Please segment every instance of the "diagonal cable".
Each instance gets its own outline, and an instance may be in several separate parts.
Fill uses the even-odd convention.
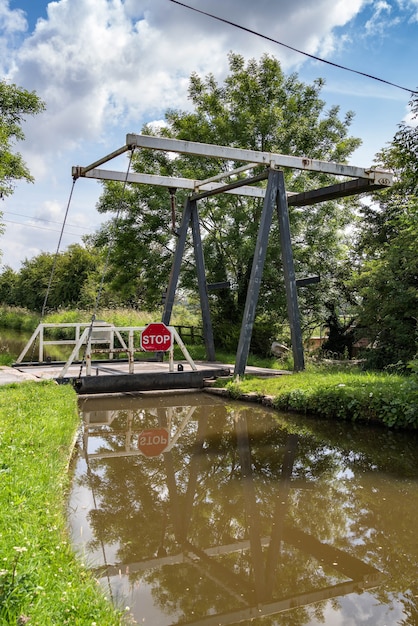
[[[249,33],[260,37],[271,42],[303,55],[314,60],[324,63],[342,70],[351,72],[386,84],[408,92],[412,94],[417,94],[418,90],[413,90],[376,76],[333,62],[311,54],[279,41],[273,38],[224,18],[196,8],[179,1],[180,0],[168,0],[171,2],[178,5],[229,25]]]
[[[42,308],[41,313],[39,324],[41,324],[43,320],[45,313],[47,304],[56,267],[63,235],[65,228],[69,210],[71,203],[73,193],[76,180],[74,177],[69,196],[65,213],[56,250],[47,288]],[[32,346],[31,360],[32,362],[33,358],[36,342],[34,342]]]
[[[134,150],[133,148],[130,153],[130,156],[126,173],[123,183],[123,187],[116,216],[114,221],[116,226],[111,231],[111,235],[109,243],[100,283],[97,294],[94,308],[86,341],[84,353],[81,362],[78,378],[80,379],[81,377],[83,367],[86,360],[86,354],[91,338],[92,332],[103,290],[104,283],[110,260],[110,256],[113,246],[115,238],[115,232],[123,207],[126,189],[131,166]]]

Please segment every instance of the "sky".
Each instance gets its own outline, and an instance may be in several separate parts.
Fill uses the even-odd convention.
[[[46,104],[46,111],[32,118],[28,117],[23,126],[25,141],[16,145],[35,179],[35,183],[17,182],[14,194],[0,201],[5,232],[0,238],[0,272],[7,266],[19,271],[22,262],[44,252],[64,251],[69,244],[82,242],[82,236],[95,231],[103,220],[95,208],[102,189],[100,183],[91,179],[78,179],[72,192],[72,166],[90,164],[124,145],[126,133],[140,133],[144,124],[163,120],[167,108],[186,110],[191,107],[187,97],[189,78],[193,71],[204,77],[211,72],[220,83],[228,73],[228,53],[232,51],[257,60],[266,53],[279,59],[285,73],[297,72],[302,81],[309,83],[320,77],[326,81],[321,95],[328,107],[339,105],[342,117],[348,110],[355,113],[351,134],[362,139],[362,145],[351,157],[350,164],[362,167],[371,166],[378,151],[391,141],[399,123],[410,120],[408,104],[412,91],[418,88],[418,0],[233,0],[184,0],[184,4],[223,18],[313,56],[377,77],[405,88],[401,89],[327,64],[167,0],[0,0],[0,70],[2,79],[36,93]],[[107,169],[127,170],[126,156],[107,163]],[[67,209],[66,226],[61,239],[60,232]]]

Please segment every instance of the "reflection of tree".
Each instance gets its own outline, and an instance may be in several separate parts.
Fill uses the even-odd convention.
[[[374,480],[377,462],[371,446],[363,444],[355,430],[350,431],[352,438],[346,446],[337,432],[327,437],[319,422],[312,425],[310,434],[296,437],[277,425],[263,409],[237,404],[198,407],[174,448],[159,457],[147,459],[139,455],[90,461],[91,474],[81,480],[94,489],[97,507],[90,515],[94,536],[93,549],[101,543],[118,545],[117,559],[122,563],[133,563],[166,556],[168,561],[131,573],[131,581],[139,579],[151,585],[155,601],[166,614],[182,616],[178,623],[194,620],[210,613],[225,613],[250,605],[291,596],[294,592],[305,593],[346,581],[348,577],[332,566],[332,559],[322,567],[314,556],[291,541],[288,529],[292,526],[320,541],[390,573],[391,593],[404,592],[417,578],[418,545],[406,511],[412,491],[407,481],[389,495],[395,506],[389,511],[383,498],[388,496],[388,485],[379,478],[374,489],[362,489],[369,480]],[[121,412],[111,425],[117,431],[98,450],[123,450],[126,442],[124,433],[129,419],[132,432],[168,422],[165,408],[148,411]],[[305,624],[316,611],[316,619],[321,619],[323,603],[311,608],[300,608],[280,617],[280,624]],[[412,592],[404,601],[406,614],[412,617],[416,608]],[[185,410],[175,409],[170,413],[174,424],[180,423]],[[388,601],[388,594],[382,589],[373,592],[381,602]],[[411,575],[406,575],[400,560],[410,561]],[[276,623],[273,618],[265,617],[262,624]],[[391,473],[396,472],[396,462],[390,460]],[[404,536],[398,532],[399,526],[405,530]],[[392,458],[396,450],[392,439]]]

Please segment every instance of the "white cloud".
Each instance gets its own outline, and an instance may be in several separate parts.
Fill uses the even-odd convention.
[[[410,110],[409,109],[403,120],[404,123],[414,128],[418,127],[418,117],[416,111],[415,113]]]
[[[0,65],[8,79],[37,93],[46,103],[46,112],[28,119],[24,129],[27,140],[18,147],[36,179],[35,186],[19,184],[17,192],[0,208],[32,216],[50,215],[55,220],[59,206],[63,216],[71,184],[71,166],[88,164],[122,146],[127,132],[139,132],[144,123],[162,119],[167,108],[188,108],[187,90],[190,75],[194,70],[202,76],[211,72],[221,81],[228,70],[227,53],[231,50],[257,59],[265,52],[279,57],[285,71],[299,69],[307,58],[281,46],[165,0],[58,0],[47,5],[46,18],[38,19],[32,32],[28,33],[26,21],[22,10],[11,10],[9,0],[0,0],[0,26],[3,32],[0,42]],[[372,0],[294,0],[287,2],[280,0],[191,0],[190,4],[199,9],[225,18],[311,54],[329,57],[351,45],[349,25]],[[25,237],[23,227],[9,228],[0,245],[5,252],[4,261],[17,266],[19,258],[36,254],[42,249],[53,249],[57,234],[40,231]],[[94,207],[101,188],[92,181],[81,180],[77,182],[73,211],[77,222],[92,227],[99,221]],[[389,14],[383,1],[373,4],[381,19]],[[340,83],[345,90],[349,82],[340,75]],[[32,0],[40,3],[44,8],[45,0]]]
[[[186,108],[188,80],[192,70],[204,75],[212,71],[221,79],[227,70],[226,51],[233,49],[247,56],[258,56],[265,52],[273,52],[287,64],[303,62],[304,57],[288,52],[261,39],[165,0],[122,1],[118,0],[62,0],[48,3],[47,19],[38,19],[35,30],[15,52],[14,64],[8,78],[30,89],[34,89],[47,105],[46,113],[27,121],[25,128],[26,138],[24,156],[37,179],[44,180],[53,174],[63,146],[67,152],[78,150],[86,143],[108,145],[115,132],[123,128],[118,144],[122,143],[126,132],[139,132],[145,120],[161,117],[167,108]],[[329,54],[335,46],[332,29],[349,21],[361,7],[364,0],[355,0],[347,4],[345,0],[320,0],[309,5],[303,0],[284,5],[276,0],[265,0],[263,10],[250,0],[240,1],[240,12],[236,11],[236,1],[230,0],[213,2],[198,0],[194,6],[240,23],[312,53],[320,52]]]
[[[24,13],[21,9],[17,9],[11,10],[7,0],[0,0],[0,27],[3,37],[19,32],[25,31],[27,27],[27,24]]]
[[[14,67],[9,75],[11,79],[37,92],[47,102],[47,112],[27,124],[28,136],[39,151],[53,151],[63,140],[69,149],[79,146],[82,141],[101,141],[108,130],[123,124],[137,130],[147,116],[161,114],[169,107],[186,107],[188,78],[193,70],[203,74],[213,71],[220,77],[227,71],[226,50],[233,49],[248,55],[258,56],[264,51],[273,52],[273,46],[256,37],[164,0],[123,3],[119,0],[62,0],[48,5],[48,19],[39,19],[35,31],[16,52]],[[309,5],[303,0],[284,5],[276,0],[265,1],[264,10],[249,0],[240,2],[240,11],[236,12],[236,3],[231,0],[214,2],[199,0],[194,6],[219,14],[312,53],[322,52],[329,55],[336,44],[332,34],[333,28],[344,24],[355,16],[364,1],[323,0]],[[285,64],[301,62],[304,58],[274,46],[274,53],[284,59]]]
[[[18,36],[25,32],[27,28],[27,22],[23,11],[19,9],[12,10],[10,9],[8,0],[0,0],[0,70],[2,75],[5,75],[9,69],[13,56],[11,51],[18,40]]]
[[[392,8],[385,0],[379,0],[373,3],[373,13],[371,18],[364,24],[365,31],[367,36],[371,36],[377,34],[383,35],[387,31],[391,24],[390,15]]]

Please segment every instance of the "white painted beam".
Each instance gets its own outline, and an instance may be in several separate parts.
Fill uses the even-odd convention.
[[[334,175],[375,180],[377,174],[381,180],[385,178],[389,187],[393,176],[388,172],[380,172],[373,169],[366,169],[348,165],[312,159],[305,157],[298,157],[266,152],[229,147],[168,138],[133,134],[127,134],[126,139],[127,148],[140,148],[167,151],[169,152],[229,160],[261,164],[267,167],[286,167],[295,169],[328,173]]]

